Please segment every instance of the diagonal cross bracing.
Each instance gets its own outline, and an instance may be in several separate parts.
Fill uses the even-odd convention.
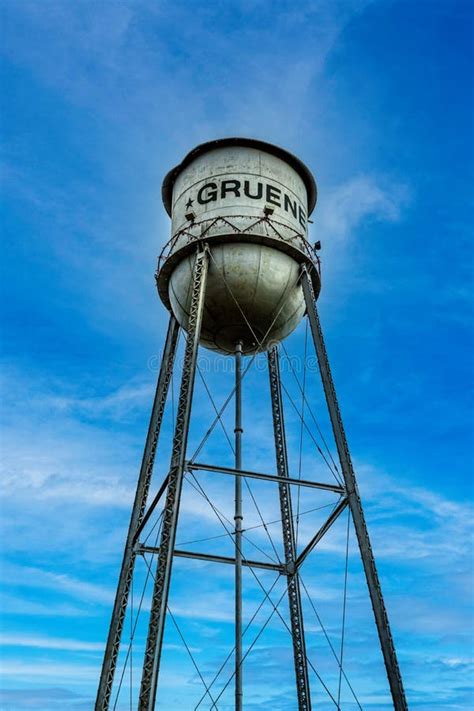
[[[348,503],[347,498],[343,498],[336,506],[331,514],[315,535],[310,541],[296,560],[295,564],[299,568],[306,558],[323,537],[346,507]]]

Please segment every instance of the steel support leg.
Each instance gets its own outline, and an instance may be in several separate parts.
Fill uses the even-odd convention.
[[[302,284],[307,311],[316,352],[323,386],[349,502],[374,614],[388,678],[395,711],[407,711],[408,707],[387,615],[363,510],[336,395],[316,305],[315,297],[310,276],[305,265],[302,269]]]
[[[133,545],[136,532],[143,519],[151,478],[156,450],[175,356],[179,325],[172,315],[169,324],[146,441],[138,481],[117,589],[95,705],[95,711],[108,711],[120,643],[136,556]]]
[[[160,547],[154,586],[139,698],[139,711],[154,711],[168,599],[182,485],[195,376],[196,364],[203,312],[209,254],[206,247],[197,253],[195,263],[186,344],[171,460],[168,488],[164,511]]]
[[[299,579],[296,564],[296,546],[293,519],[290,484],[280,482],[279,488],[283,538],[287,576],[287,581],[295,667],[298,702],[299,711],[311,711],[311,701],[303,621],[303,615]],[[280,377],[279,357],[277,347],[272,347],[268,353],[269,370],[277,467],[278,475],[283,479],[288,478],[288,467],[282,395]]]

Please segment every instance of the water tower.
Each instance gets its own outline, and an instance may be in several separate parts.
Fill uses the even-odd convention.
[[[242,138],[225,138],[197,146],[165,177],[162,189],[163,202],[172,222],[172,237],[160,256],[156,278],[159,295],[170,314],[169,324],[114,605],[95,707],[96,711],[108,711],[136,558],[144,550],[153,552],[157,557],[138,705],[139,711],[153,711],[159,704],[159,676],[173,559],[178,556],[234,565],[235,571],[235,710],[242,710],[245,690],[242,658],[242,566],[275,570],[286,579],[295,673],[295,705],[302,711],[312,709],[299,574],[299,567],[345,508],[350,508],[378,633],[394,708],[400,711],[408,708],[364,515],[334,387],[316,305],[320,289],[319,258],[307,239],[309,217],[316,205],[317,191],[313,175],[298,158],[277,146],[257,140]],[[289,476],[278,345],[293,331],[304,317],[308,319],[340,464],[342,480],[338,485]],[[235,466],[204,465],[188,460],[186,451],[190,421],[198,351],[200,346],[235,358],[235,382],[232,395],[235,406]],[[187,473],[204,470],[235,477],[234,558],[175,549],[183,479]],[[241,456],[242,420],[241,406],[242,358],[262,352],[267,352],[277,474],[243,470]],[[284,553],[283,565],[246,559],[242,549],[242,480],[256,479],[278,485]],[[176,354],[179,329],[187,334],[169,472],[150,504],[148,498],[156,450]],[[301,552],[297,553],[292,506],[292,486],[335,491],[340,498],[327,520]],[[164,500],[159,548],[151,548],[141,543],[140,536],[160,502]]]

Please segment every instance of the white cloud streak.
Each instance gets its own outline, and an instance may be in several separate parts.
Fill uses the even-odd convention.
[[[355,235],[359,227],[372,221],[383,222],[398,222],[402,217],[403,211],[410,202],[410,192],[407,186],[386,178],[381,178],[374,175],[357,175],[330,190],[321,198],[320,203],[315,219],[318,225],[319,233],[323,237],[324,245],[331,249],[340,249],[349,238]]]
[[[0,634],[0,644],[4,646],[20,647],[24,647],[32,649],[47,649],[65,651],[103,652],[103,642],[94,642],[50,637],[16,634]]]

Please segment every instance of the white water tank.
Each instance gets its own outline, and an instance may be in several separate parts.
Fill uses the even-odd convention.
[[[307,241],[308,218],[316,204],[316,186],[313,176],[299,159],[277,146],[253,139],[227,138],[200,145],[188,154],[180,164],[169,172],[163,183],[162,194],[165,207],[172,220],[172,237],[161,254],[157,276],[158,291],[166,307],[173,312],[182,327],[187,328],[194,262],[198,245],[208,244],[210,257],[201,338],[202,346],[224,353],[233,353],[237,342],[242,341],[244,354],[258,352],[283,339],[295,329],[305,313],[304,299],[299,280],[302,264],[306,264],[311,275],[316,296],[321,288],[316,255]]]

